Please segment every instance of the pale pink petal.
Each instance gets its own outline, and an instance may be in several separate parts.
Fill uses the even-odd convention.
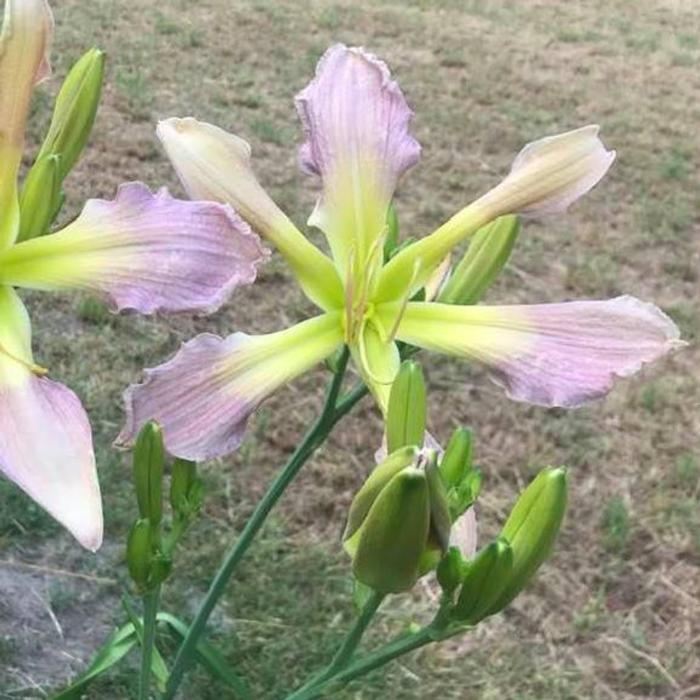
[[[319,62],[314,80],[297,96],[296,103],[307,140],[299,151],[303,170],[322,176],[323,192],[311,221],[326,233],[338,266],[344,273],[350,260],[350,251],[354,248],[357,264],[364,264],[386,231],[387,210],[400,176],[419,160],[420,147],[409,131],[412,114],[398,85],[392,78],[386,64],[361,48],[351,48],[338,44],[329,48]]]
[[[125,394],[127,416],[125,426],[118,439],[118,444],[131,444],[142,424],[154,418],[162,427],[167,448],[175,456],[193,460],[203,460],[226,455],[238,447],[243,437],[248,418],[261,402],[277,389],[331,354],[342,342],[342,329],[338,314],[317,317],[280,332],[264,336],[250,336],[243,333],[235,333],[225,339],[209,334],[200,335],[185,344],[171,360],[160,366],[146,371],[144,383],[130,387]]]
[[[454,546],[458,548],[465,559],[471,559],[476,552],[477,546],[477,536],[478,532],[476,516],[474,506],[471,506],[454,522],[450,534],[450,546]]]
[[[0,288],[0,470],[71,532],[83,546],[95,551],[100,546],[102,538],[102,511],[89,423],[79,399],[66,387],[41,375],[41,371],[33,362],[30,346],[30,325],[26,310],[17,296],[10,288]]]
[[[488,366],[496,382],[504,387],[509,398],[545,406],[574,407],[603,396],[611,390],[616,377],[627,377],[641,369],[643,364],[657,360],[683,344],[678,329],[671,319],[653,305],[629,296],[603,301],[584,301],[526,306],[458,306],[430,303],[409,303],[397,334],[397,339],[422,347],[478,361]]]
[[[257,265],[267,258],[259,239],[229,206],[211,202],[177,201],[164,188],[154,195],[141,182],[121,185],[114,200],[89,200],[77,220],[59,232],[18,244],[0,256],[0,281],[7,284],[47,290],[80,288],[100,293],[107,297],[116,309],[132,309],[143,313],[187,311],[213,312],[223,304],[237,285],[253,283]]]

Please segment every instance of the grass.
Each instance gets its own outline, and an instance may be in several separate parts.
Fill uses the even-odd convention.
[[[105,95],[90,148],[68,184],[69,218],[87,196],[112,196],[118,183],[132,178],[182,191],[154,140],[153,125],[159,117],[194,115],[239,133],[251,142],[258,176],[298,225],[307,221],[316,189],[296,171],[296,144],[301,140],[291,99],[310,79],[317,56],[334,40],[363,45],[388,60],[415,110],[415,131],[424,148],[422,162],[404,181],[396,199],[404,235],[422,235],[500,178],[523,142],[596,120],[619,158],[608,179],[564,217],[525,225],[510,266],[489,294],[489,303],[528,303],[631,293],[654,301],[674,317],[690,341],[700,336],[698,167],[695,126],[700,120],[700,87],[697,82],[699,9],[692,3],[645,2],[527,3],[428,0],[361,2],[175,1],[66,0],[56,6],[55,72],[60,78],[82,51],[95,43],[108,51],[109,63]],[[444,441],[457,424],[470,424],[478,433],[477,458],[487,477],[479,514],[484,539],[496,531],[518,490],[542,464],[565,464],[571,468],[571,508],[554,556],[518,603],[462,640],[420,653],[336,694],[337,700],[428,698],[502,700],[695,697],[699,691],[700,443],[700,356],[697,345],[617,387],[607,400],[571,414],[509,403],[478,369],[432,356],[426,365],[431,387],[431,430]],[[2,591],[37,591],[0,604],[0,698],[34,697],[67,681],[118,620],[120,589],[125,585],[122,543],[135,511],[125,458],[109,447],[122,421],[121,390],[145,367],[159,363],[195,332],[264,332],[280,328],[312,312],[276,257],[253,287],[239,291],[228,307],[211,319],[114,317],[88,296],[27,295],[34,321],[36,358],[80,394],[91,414],[106,510],[106,546],[97,557],[81,552],[53,522],[5,481],[0,481],[0,559],[39,567],[28,570],[0,564]],[[338,542],[349,500],[364,478],[381,437],[381,424],[369,404],[363,404],[305,469],[255,546],[212,624],[212,638],[251,681],[255,698],[276,698],[328,658],[352,619],[349,568]],[[165,607],[190,618],[220,557],[320,404],[323,369],[273,396],[252,422],[245,444],[233,457],[204,467],[208,493],[203,517],[190,533],[176,562],[177,576],[165,587]],[[424,616],[430,605],[429,590],[419,586],[414,595],[390,600],[369,637],[370,644]],[[135,688],[134,659],[93,686],[87,698],[130,698]],[[38,92],[28,146],[36,149],[58,84],[56,79]],[[199,671],[190,680],[184,696],[195,700],[231,696]],[[46,614],[47,603],[64,629],[60,639]],[[174,644],[161,635],[165,652]]]

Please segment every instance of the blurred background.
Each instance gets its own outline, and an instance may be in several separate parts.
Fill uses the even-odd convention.
[[[422,162],[403,180],[396,200],[403,235],[422,236],[503,177],[521,146],[537,138],[597,121],[606,146],[618,150],[618,160],[605,181],[561,218],[525,223],[509,267],[487,296],[486,303],[529,303],[632,294],[660,305],[678,324],[691,347],[618,386],[605,401],[572,413],[513,404],[476,367],[432,355],[424,364],[430,383],[430,430],[444,442],[456,425],[473,426],[485,485],[478,509],[482,541],[496,532],[517,492],[542,465],[563,464],[570,468],[571,507],[554,556],[525,594],[506,612],[461,639],[409,657],[332,696],[341,700],[436,698],[447,699],[700,698],[700,352],[700,199],[698,158],[700,113],[700,6],[693,0],[490,1],[322,2],[243,0],[56,0],[55,78],[36,92],[27,155],[34,156],[49,119],[54,95],[71,64],[92,44],[108,51],[107,85],[90,147],[69,180],[65,218],[75,215],[87,197],[112,197],[119,182],[135,179],[183,193],[153,134],[158,118],[193,115],[239,134],[252,144],[255,169],[278,203],[301,227],[312,209],[316,184],[298,173],[296,152],[301,136],[292,98],[311,78],[317,58],[333,41],[362,45],[387,60],[416,114],[413,130],[423,145]],[[51,519],[5,480],[0,481],[0,698],[47,698],[81,668],[123,615],[119,597],[127,584],[122,545],[135,512],[126,458],[109,447],[122,422],[121,392],[145,367],[159,363],[196,332],[261,332],[281,329],[312,312],[277,255],[252,287],[240,289],[223,310],[211,319],[113,317],[94,298],[30,295],[37,360],[80,394],[92,418],[106,513],[106,542],[97,557],[82,551]],[[256,698],[278,698],[328,659],[353,617],[349,564],[339,545],[348,503],[370,468],[382,434],[378,413],[367,400],[343,423],[291,487],[248,557],[210,627],[210,637],[250,679]],[[187,537],[164,595],[165,607],[189,619],[225,549],[318,409],[326,373],[320,368],[274,396],[256,416],[237,455],[203,467],[208,491],[203,516]],[[418,586],[413,595],[392,599],[381,611],[368,642],[399,631],[434,605],[429,587]],[[136,688],[135,657],[92,686],[87,698],[130,698]],[[226,699],[228,692],[198,671],[192,675],[182,697]]]

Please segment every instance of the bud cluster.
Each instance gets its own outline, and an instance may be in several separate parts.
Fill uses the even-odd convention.
[[[443,454],[426,431],[426,407],[425,384],[420,365],[412,361],[405,361],[392,387],[386,422],[387,455],[371,473],[351,503],[344,537],[344,547],[352,559],[353,572],[358,583],[384,594],[410,590],[419,578],[434,570],[445,597],[441,615],[448,624],[472,625],[501,610],[513,600],[535,573],[550,552],[563,518],[566,504],[566,474],[563,468],[545,468],[521,494],[499,536],[475,554],[474,548],[458,540],[456,525],[473,506],[481,490],[482,474],[473,464],[473,437],[470,430],[462,428],[455,429]]]
[[[135,443],[133,453],[133,474],[139,514],[128,535],[126,555],[129,573],[141,593],[151,590],[168,578],[172,568],[172,552],[179,539],[200,510],[203,499],[203,483],[197,475],[196,463],[176,458],[172,465],[169,500],[172,513],[171,527],[167,535],[163,536],[163,481],[165,462],[165,454],[162,429],[152,420],[142,428]]]

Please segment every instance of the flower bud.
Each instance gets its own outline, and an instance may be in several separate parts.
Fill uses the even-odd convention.
[[[509,583],[498,602],[501,609],[514,599],[549,555],[561,525],[565,513],[567,497],[567,482],[566,471],[562,468],[548,468],[541,471],[521,495],[514,507],[500,535],[510,544],[513,555],[513,565]]]
[[[404,361],[401,366],[399,372],[392,385],[389,399],[386,423],[387,450],[389,454],[407,445],[421,446],[423,443],[426,425],[426,392],[423,374],[420,364],[413,361]]]
[[[152,528],[148,519],[139,519],[133,525],[128,536],[126,554],[128,570],[131,577],[139,588],[147,588],[151,570],[153,538]]]
[[[385,593],[408,591],[418,579],[421,559],[425,548],[430,526],[430,498],[427,478],[424,470],[413,467],[407,467],[393,477],[382,490],[372,505],[359,531],[353,562],[353,572],[358,580],[376,590]]]
[[[416,462],[419,452],[416,447],[408,446],[392,453],[374,469],[354,498],[350,507],[344,538],[347,541],[355,534],[362,524],[370,509],[382,490],[395,475]]]
[[[61,181],[71,171],[87,142],[93,126],[100,98],[103,78],[105,53],[94,48],[87,52],[74,64],[65,80],[57,97],[53,115],[49,130],[40,150],[37,160],[49,155],[61,155]]]
[[[462,580],[466,563],[462,555],[457,547],[450,547],[449,549],[438,565],[436,572],[436,576],[439,584],[445,593],[449,595],[457,589]]]
[[[173,463],[170,487],[170,502],[173,512],[180,517],[188,517],[190,513],[192,504],[191,501],[193,488],[197,480],[197,466],[195,462],[177,458]]]
[[[20,197],[20,225],[17,240],[19,242],[43,235],[48,232],[50,226],[58,212],[62,203],[61,178],[61,157],[57,155],[48,155],[37,160],[27,174]]]
[[[386,223],[387,231],[384,243],[384,256],[385,260],[390,259],[399,245],[399,223],[396,211],[395,206],[392,202],[387,211]]]
[[[498,611],[494,606],[501,596],[509,582],[513,564],[513,555],[510,545],[504,539],[497,539],[482,550],[468,567],[463,580],[462,586],[454,612],[455,619],[473,624],[487,616]]]
[[[463,428],[457,428],[453,433],[447,445],[440,465],[440,469],[443,480],[447,488],[456,487],[460,484],[472,467],[473,445],[473,434],[469,429]]]
[[[133,450],[133,474],[140,516],[149,519],[152,526],[157,528],[162,518],[162,481],[165,455],[162,430],[156,422],[150,421],[143,426],[136,440]]]
[[[482,297],[501,272],[512,252],[520,227],[518,217],[513,215],[506,215],[496,219],[476,232],[464,256],[440,294],[438,300],[443,303],[468,305],[477,303]]]

